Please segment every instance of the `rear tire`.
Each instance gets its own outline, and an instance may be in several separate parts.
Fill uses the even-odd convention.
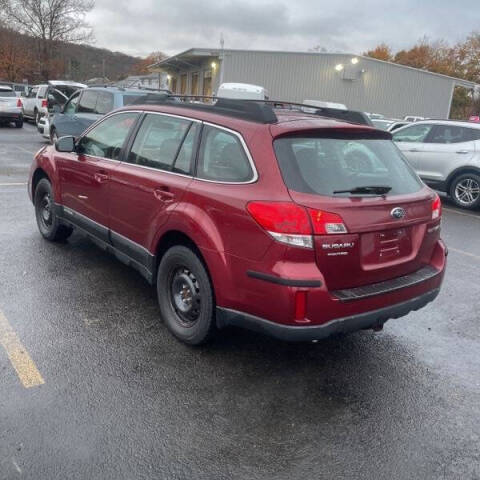
[[[38,227],[41,234],[44,238],[50,241],[65,241],[72,233],[72,228],[61,224],[59,219],[55,212],[53,190],[50,181],[43,177],[38,183],[35,190],[34,199],[35,213]]]
[[[204,265],[198,256],[189,248],[182,246],[174,246],[165,253],[160,263],[157,274],[157,292],[161,315],[172,334],[185,343],[192,345],[200,345],[210,340],[216,330],[214,295],[209,276]]]
[[[23,119],[20,120],[16,121],[15,120],[15,124],[16,128],[22,128],[23,126]]]
[[[452,181],[449,194],[456,205],[462,208],[472,210],[480,207],[480,175],[473,173],[466,173],[458,176]]]
[[[36,109],[34,112],[34,124],[37,125],[38,125],[40,119],[40,115],[38,111]]]

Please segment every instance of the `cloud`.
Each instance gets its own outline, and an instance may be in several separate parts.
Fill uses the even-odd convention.
[[[223,32],[226,48],[241,48],[303,51],[318,45],[330,51],[343,51],[351,53],[360,53],[385,41],[395,49],[408,47],[425,35],[433,39],[444,39],[452,43],[461,40],[480,25],[480,8],[477,0],[464,0],[456,3],[449,0],[405,0],[393,4],[387,0],[348,0],[334,4],[329,0],[255,0],[232,1],[192,0],[158,1],[151,0],[96,0],[96,6],[87,18],[94,28],[98,46],[142,56],[157,50],[172,54],[194,47],[217,47]]]

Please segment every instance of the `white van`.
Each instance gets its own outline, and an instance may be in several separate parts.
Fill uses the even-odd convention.
[[[269,100],[268,92],[265,88],[260,86],[242,83],[224,83],[220,85],[217,94],[218,98],[244,99],[253,100]]]
[[[331,102],[327,101],[311,100],[306,99],[303,103],[306,105],[312,106],[320,108],[332,108],[340,110],[347,110],[347,106],[343,104],[339,103]]]

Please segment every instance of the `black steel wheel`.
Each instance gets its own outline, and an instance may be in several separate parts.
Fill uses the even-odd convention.
[[[162,317],[170,331],[178,338],[184,342],[193,345],[197,345],[207,342],[211,337],[216,329],[215,320],[214,296],[209,276],[204,265],[199,257],[190,249],[184,246],[176,246],[169,249],[164,255],[160,263],[157,274],[157,294]]]
[[[38,183],[35,190],[34,199],[35,213],[38,227],[42,236],[48,240],[53,241],[64,241],[73,233],[71,228],[61,224],[55,212],[54,198],[51,184],[48,179],[42,178]]]

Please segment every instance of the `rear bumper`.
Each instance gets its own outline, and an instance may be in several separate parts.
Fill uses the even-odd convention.
[[[24,117],[23,116],[21,111],[16,112],[14,111],[0,111],[0,121],[16,121],[20,120]]]
[[[220,328],[228,326],[238,326],[269,335],[278,339],[289,341],[305,341],[320,340],[339,333],[346,333],[368,328],[381,327],[389,319],[402,317],[412,311],[418,310],[436,298],[441,288],[437,288],[421,295],[403,302],[385,307],[372,311],[332,320],[326,324],[306,326],[292,326],[276,323],[251,315],[224,308],[217,307],[217,323]]]

